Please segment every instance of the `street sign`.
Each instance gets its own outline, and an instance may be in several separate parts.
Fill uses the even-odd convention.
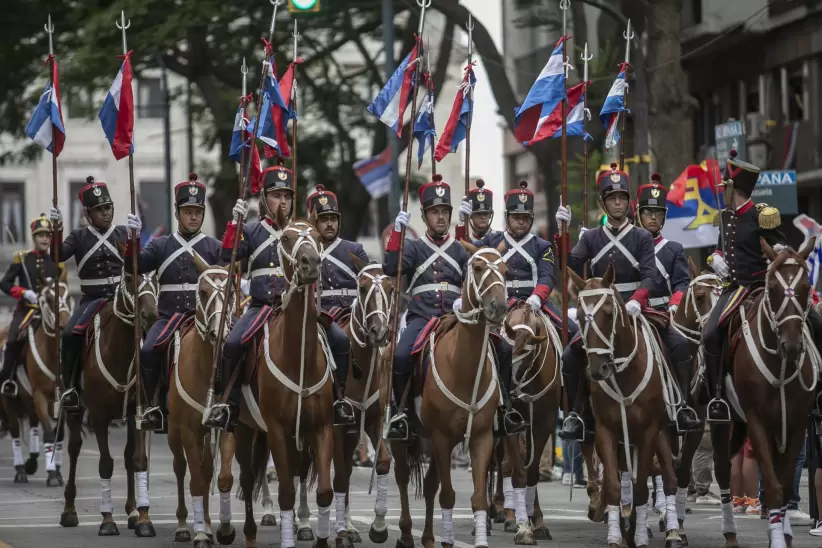
[[[796,215],[798,211],[796,184],[796,172],[792,170],[781,170],[779,171],[762,171],[752,194],[752,200],[756,203],[765,203],[778,209],[781,215]]]
[[[717,159],[720,165],[724,166],[729,153],[732,148],[737,151],[737,159],[746,161],[747,151],[745,132],[745,125],[743,121],[737,121],[732,119],[723,124],[719,124],[715,126],[715,138]]]

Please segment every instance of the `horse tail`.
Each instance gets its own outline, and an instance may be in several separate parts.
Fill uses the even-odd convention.
[[[730,448],[730,456],[733,457],[738,454],[743,447],[747,436],[747,423],[743,422],[733,422],[731,431]]]
[[[251,500],[255,502],[259,500],[260,495],[262,492],[264,483],[267,482],[266,471],[269,454],[269,448],[267,442],[267,436],[260,431],[255,429],[252,441],[251,456],[251,471],[253,475],[253,489],[251,495]],[[237,492],[237,499],[244,500],[245,495],[240,482]]]
[[[424,485],[423,479],[424,453],[424,449],[420,437],[415,437],[407,443],[406,459],[409,470],[411,484],[415,486],[415,499],[422,498]]]

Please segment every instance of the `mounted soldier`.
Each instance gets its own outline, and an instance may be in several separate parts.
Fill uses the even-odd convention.
[[[402,258],[404,271],[410,278],[407,291],[410,297],[405,327],[396,346],[393,363],[393,389],[395,404],[400,405],[406,387],[412,376],[414,365],[412,349],[418,337],[432,317],[441,317],[450,312],[460,295],[468,253],[449,233],[452,211],[450,186],[442,180],[441,175],[434,175],[432,181],[420,187],[418,193],[422,217],[427,229],[425,235],[417,240],[405,242]],[[394,229],[388,241],[383,269],[386,275],[393,276],[397,274],[400,257],[399,253],[402,227],[409,225],[410,218],[407,212],[401,210],[395,220]],[[406,398],[406,409],[399,414],[394,413],[387,436],[389,440],[407,440],[410,433],[408,417],[412,397],[410,393]]]
[[[47,280],[57,277],[62,267],[55,264],[49,253],[52,234],[52,222],[43,214],[30,224],[34,250],[15,252],[11,265],[0,283],[0,290],[18,301],[13,313],[7,336],[2,364],[0,364],[0,395],[14,398],[17,394],[17,385],[14,379],[15,366],[19,363],[22,357],[21,353],[26,341],[19,329],[22,323],[37,311],[39,294],[46,285]]]
[[[125,226],[113,225],[114,205],[106,184],[102,182],[96,182],[93,177],[87,177],[87,183],[78,193],[88,225],[71,231],[58,249],[58,259],[61,263],[73,256],[76,261],[82,296],[62,334],[62,375],[66,389],[61,399],[61,406],[67,413],[78,413],[82,410],[76,384],[81,374],[74,371],[83,342],[84,324],[90,321],[94,307],[102,301],[114,295],[116,288],[120,281],[123,263],[118,247],[126,245],[127,231]],[[51,208],[49,216],[58,235],[62,235],[62,215],[59,209]]]
[[[723,342],[726,337],[728,320],[737,307],[754,288],[764,285],[768,264],[761,247],[760,237],[778,252],[788,242],[780,228],[781,218],[778,210],[765,204],[753,204],[751,196],[760,174],[760,168],[736,158],[737,152],[733,149],[729,154],[724,182],[726,207],[719,212],[717,219],[721,226],[717,250],[707,259],[715,272],[725,279],[726,284],[712,312],[703,332],[703,346],[711,390],[715,389],[723,380],[725,369],[721,354]],[[729,405],[717,390],[713,400],[709,403],[707,412],[708,422],[729,422],[731,418]],[[817,348],[822,347],[822,317],[815,308],[809,307],[808,320]]]
[[[651,291],[665,283],[656,266],[653,239],[649,232],[638,227],[630,221],[630,191],[628,175],[617,168],[617,164],[613,163],[610,170],[605,171],[598,177],[599,203],[607,215],[607,224],[584,231],[568,256],[568,266],[579,275],[583,276],[587,264],[590,277],[603,277],[609,265],[613,264],[615,272],[614,285],[624,302],[627,312],[633,317],[638,317],[647,305]],[[584,383],[580,381],[586,364],[586,356],[579,332],[562,354],[563,371],[571,412],[564,422],[560,435],[561,439],[587,441],[593,437],[593,417]],[[555,216],[558,225],[563,222],[571,223],[571,209],[561,204]]]
[[[493,231],[473,243],[478,246],[496,247],[505,242],[504,261],[507,267],[506,282],[508,297],[524,301],[536,312],[544,312],[555,326],[561,327],[561,314],[549,297],[555,284],[555,269],[553,247],[549,242],[530,232],[533,225],[535,195],[527,187],[527,182],[522,181],[519,188],[508,191],[505,195],[505,213],[507,229],[503,232]],[[513,434],[526,430],[528,425],[517,411],[511,408],[510,395],[512,388],[512,346],[502,338],[498,343],[500,376],[506,390],[503,395],[505,409],[503,425],[506,434]],[[466,213],[471,204],[466,200],[461,203],[460,214]],[[568,322],[572,336],[578,329],[573,322]],[[457,227],[457,238],[463,237],[463,230]]]
[[[690,283],[690,273],[682,244],[665,239],[662,234],[667,212],[667,190],[660,182],[661,178],[657,172],[651,175],[652,183],[640,186],[637,192],[637,224],[650,232],[653,237],[656,267],[663,279],[662,284],[651,291],[649,305],[666,317],[671,313],[675,313],[682,298],[687,291]],[[692,358],[689,342],[681,333],[666,323],[665,327],[656,326],[667,350],[682,397],[682,401],[676,415],[676,427],[678,432],[702,431],[703,427],[696,413],[687,403],[692,371]]]
[[[243,261],[248,272],[251,301],[244,313],[231,330],[224,345],[220,386],[214,388],[219,392],[224,392],[235,368],[239,365],[245,353],[245,348],[259,328],[267,321],[275,308],[281,306],[281,300],[287,288],[277,249],[283,227],[277,226],[277,212],[282,209],[289,219],[293,212],[294,193],[292,189],[293,173],[282,165],[265,169],[262,175],[263,185],[263,198],[259,203],[267,212],[260,222],[243,226],[243,232],[237,254],[238,260]],[[232,431],[238,418],[241,393],[241,382],[237,379],[228,394],[226,403],[219,403],[206,410],[204,426]],[[239,198],[233,209],[234,220],[228,223],[223,240],[222,260],[227,263],[230,258],[240,216],[246,218],[248,211],[248,203]],[[334,424],[354,424],[354,417],[343,400],[339,399],[334,403]],[[333,354],[342,344],[335,345],[330,333],[329,341]],[[348,356],[334,355],[335,362],[343,362]]]
[[[155,351],[154,346],[160,336],[169,329],[173,331],[178,327],[183,315],[194,312],[199,273],[194,263],[194,253],[198,253],[207,264],[220,264],[222,247],[220,241],[201,232],[206,206],[206,186],[198,180],[196,173],[190,173],[189,180],[179,183],[174,189],[175,217],[179,223],[175,234],[162,236],[149,242],[145,249],[139,250],[138,263],[138,274],[147,274],[155,270],[159,286],[158,319],[148,331],[140,351],[141,381],[149,406],[142,417],[138,417],[142,430],[165,432],[166,415],[164,390],[157,390],[163,358]],[[137,215],[127,214],[127,228],[136,233],[138,242],[142,226],[141,219]],[[129,236],[126,246],[125,258],[129,261],[134,251]],[[156,396],[157,405],[153,404]]]
[[[467,200],[470,204],[471,208],[470,212],[461,205],[459,214],[460,220],[457,230],[464,226],[466,218],[471,229],[470,239],[475,240],[481,240],[486,236],[497,232],[490,228],[494,216],[493,203],[493,191],[484,188],[485,184],[484,180],[478,179],[476,182],[476,188],[470,189],[467,196]],[[454,237],[461,239],[458,233]]]

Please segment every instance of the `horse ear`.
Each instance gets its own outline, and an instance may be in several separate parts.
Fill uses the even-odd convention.
[[[349,257],[352,261],[356,268],[357,273],[358,272],[362,271],[362,270],[367,264],[363,261],[356,255],[352,253],[349,250],[348,255]]]
[[[193,255],[195,266],[199,274],[203,274],[207,270],[210,268],[210,265],[204,260],[200,254],[195,251]]]
[[[776,258],[777,254],[767,241],[762,237],[760,237],[760,243],[764,254],[769,261],[773,262]]]
[[[532,335],[531,338],[531,344],[535,344],[533,345],[539,344],[546,340],[548,336],[549,335],[546,334],[542,335]]]
[[[514,331],[512,330],[508,321],[507,316],[503,323],[503,328],[507,337],[511,340],[513,341],[515,339],[516,335]]]
[[[496,249],[500,254],[500,255],[504,255],[504,254],[506,250],[506,244],[505,240],[502,240]]]
[[[698,268],[689,255],[688,259],[688,263],[689,271],[691,279],[692,279],[696,278],[699,274],[699,272]]]
[[[574,270],[569,267],[566,267],[572,282],[578,291],[584,289],[586,283],[584,279],[577,274]]]
[[[815,248],[817,237],[815,236],[810,238],[803,248],[799,252],[800,257],[804,260],[807,260],[809,256]]]
[[[474,255],[472,254],[476,253],[478,248],[472,244],[464,240],[460,240],[459,242],[468,253],[470,255]]]
[[[602,279],[601,283],[603,287],[610,287],[613,283],[614,278],[615,274],[615,270],[612,262],[607,268],[605,273]]]
[[[279,229],[283,230],[288,223],[287,213],[285,212],[283,208],[278,208],[276,215],[276,218]]]

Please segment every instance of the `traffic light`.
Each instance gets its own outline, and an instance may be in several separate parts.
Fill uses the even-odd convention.
[[[320,12],[320,0],[288,0],[288,11],[293,14],[306,13],[315,13]]]

